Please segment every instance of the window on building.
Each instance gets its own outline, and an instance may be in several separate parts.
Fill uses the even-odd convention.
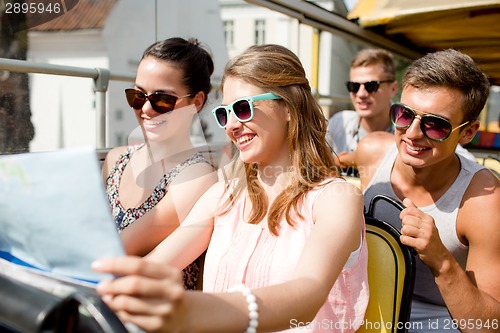
[[[123,145],[127,145],[128,144],[125,140],[125,136],[123,132],[116,132],[115,135],[116,144],[119,146]]]
[[[115,120],[118,121],[122,121],[123,119],[123,111],[121,109],[117,109],[115,112]]]
[[[265,20],[256,20],[255,23],[255,44],[260,45],[264,44],[266,43],[265,34],[266,29],[265,24]]]
[[[226,20],[228,21],[224,21],[224,35],[225,39],[226,47],[230,48],[233,47],[234,43],[234,21],[230,20]]]

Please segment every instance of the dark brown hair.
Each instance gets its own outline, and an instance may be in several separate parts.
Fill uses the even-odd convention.
[[[205,93],[204,104],[212,87],[210,78],[214,70],[214,65],[212,57],[207,48],[203,47],[197,39],[192,38],[187,40],[178,37],[174,37],[154,43],[145,50],[142,56],[141,60],[149,56],[151,56],[174,64],[183,70],[184,75],[183,80],[184,85],[188,88],[190,94],[195,94],[201,90]]]

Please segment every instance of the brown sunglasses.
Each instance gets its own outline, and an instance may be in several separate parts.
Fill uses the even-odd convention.
[[[189,94],[182,96],[177,96],[165,93],[160,92],[156,92],[148,95],[139,90],[131,88],[127,88],[129,89],[125,89],[125,93],[128,104],[135,110],[140,110],[146,102],[148,100],[149,100],[153,109],[157,112],[161,114],[167,113],[172,111],[175,107],[177,100],[187,97],[193,96],[193,94]]]

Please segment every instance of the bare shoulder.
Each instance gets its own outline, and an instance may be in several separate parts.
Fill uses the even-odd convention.
[[[472,238],[476,235],[487,235],[492,236],[496,235],[500,242],[500,180],[492,173],[489,170],[485,169],[476,173],[471,181],[469,186],[466,191],[462,200],[462,205],[459,214],[459,227],[464,231],[465,235],[468,239]]]
[[[314,211],[324,211],[331,215],[332,211],[336,207],[343,210],[358,209],[362,210],[363,204],[363,195],[360,189],[356,186],[346,181],[333,181],[326,185],[322,192],[318,197],[314,205]]]
[[[314,221],[314,237],[319,245],[321,240],[325,241],[325,235],[329,244],[333,237],[343,244],[342,246],[350,252],[359,247],[360,232],[363,224],[363,211],[364,205],[363,200],[363,196],[359,188],[345,181],[336,181],[330,183],[325,187],[320,195],[315,200],[312,212]]]
[[[326,185],[324,190],[323,193],[327,193],[327,195],[339,195],[358,196],[362,196],[362,192],[360,191],[358,187],[348,182],[343,180],[342,178],[339,178],[331,182]]]
[[[364,137],[359,143],[356,151],[358,159],[363,160],[368,160],[374,156],[383,155],[389,148],[394,142],[394,135],[383,131],[376,131],[378,132],[373,132]]]
[[[480,203],[474,201],[477,200],[481,202],[499,199],[500,193],[500,181],[489,169],[484,169],[477,172],[473,177],[464,195],[464,205],[469,202],[476,203]],[[492,208],[500,210],[500,205],[495,205]],[[493,201],[498,203],[499,201]]]
[[[128,148],[128,146],[120,146],[113,148],[108,152],[106,156],[106,160],[111,160],[109,161],[115,162],[121,154],[123,154]]]
[[[120,146],[118,147],[112,148],[106,155],[103,165],[102,170],[103,175],[108,175],[110,171],[115,164],[120,155],[124,153],[127,150],[128,146]]]
[[[389,149],[394,142],[394,136],[390,133],[379,131],[381,132],[373,132],[369,134],[360,141],[355,152],[355,161],[360,175],[361,187],[365,189]]]
[[[197,179],[204,177],[208,175],[212,175],[215,183],[217,177],[216,170],[211,164],[203,162],[199,162],[201,163],[196,163],[188,166],[174,178],[173,184],[180,183],[184,182]]]

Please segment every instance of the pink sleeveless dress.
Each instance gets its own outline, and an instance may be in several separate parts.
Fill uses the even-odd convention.
[[[304,219],[300,221],[295,215],[296,226],[292,227],[283,219],[279,232],[279,237],[275,236],[268,230],[267,219],[256,225],[245,223],[243,218],[244,204],[244,195],[239,196],[235,205],[228,213],[216,218],[212,238],[206,254],[203,281],[203,292],[225,292],[235,284],[244,284],[251,288],[257,288],[282,283],[291,279],[307,238],[313,227],[313,219],[312,208],[315,200],[326,186],[332,186],[343,179],[336,179],[326,185],[317,187],[306,194],[305,199],[300,207]],[[367,272],[367,246],[363,226],[362,243],[359,249],[351,254],[356,256],[348,268],[344,267],[330,292],[328,297],[312,322],[302,323],[290,318],[290,329],[283,332],[355,332],[362,322],[368,302],[369,294]]]

